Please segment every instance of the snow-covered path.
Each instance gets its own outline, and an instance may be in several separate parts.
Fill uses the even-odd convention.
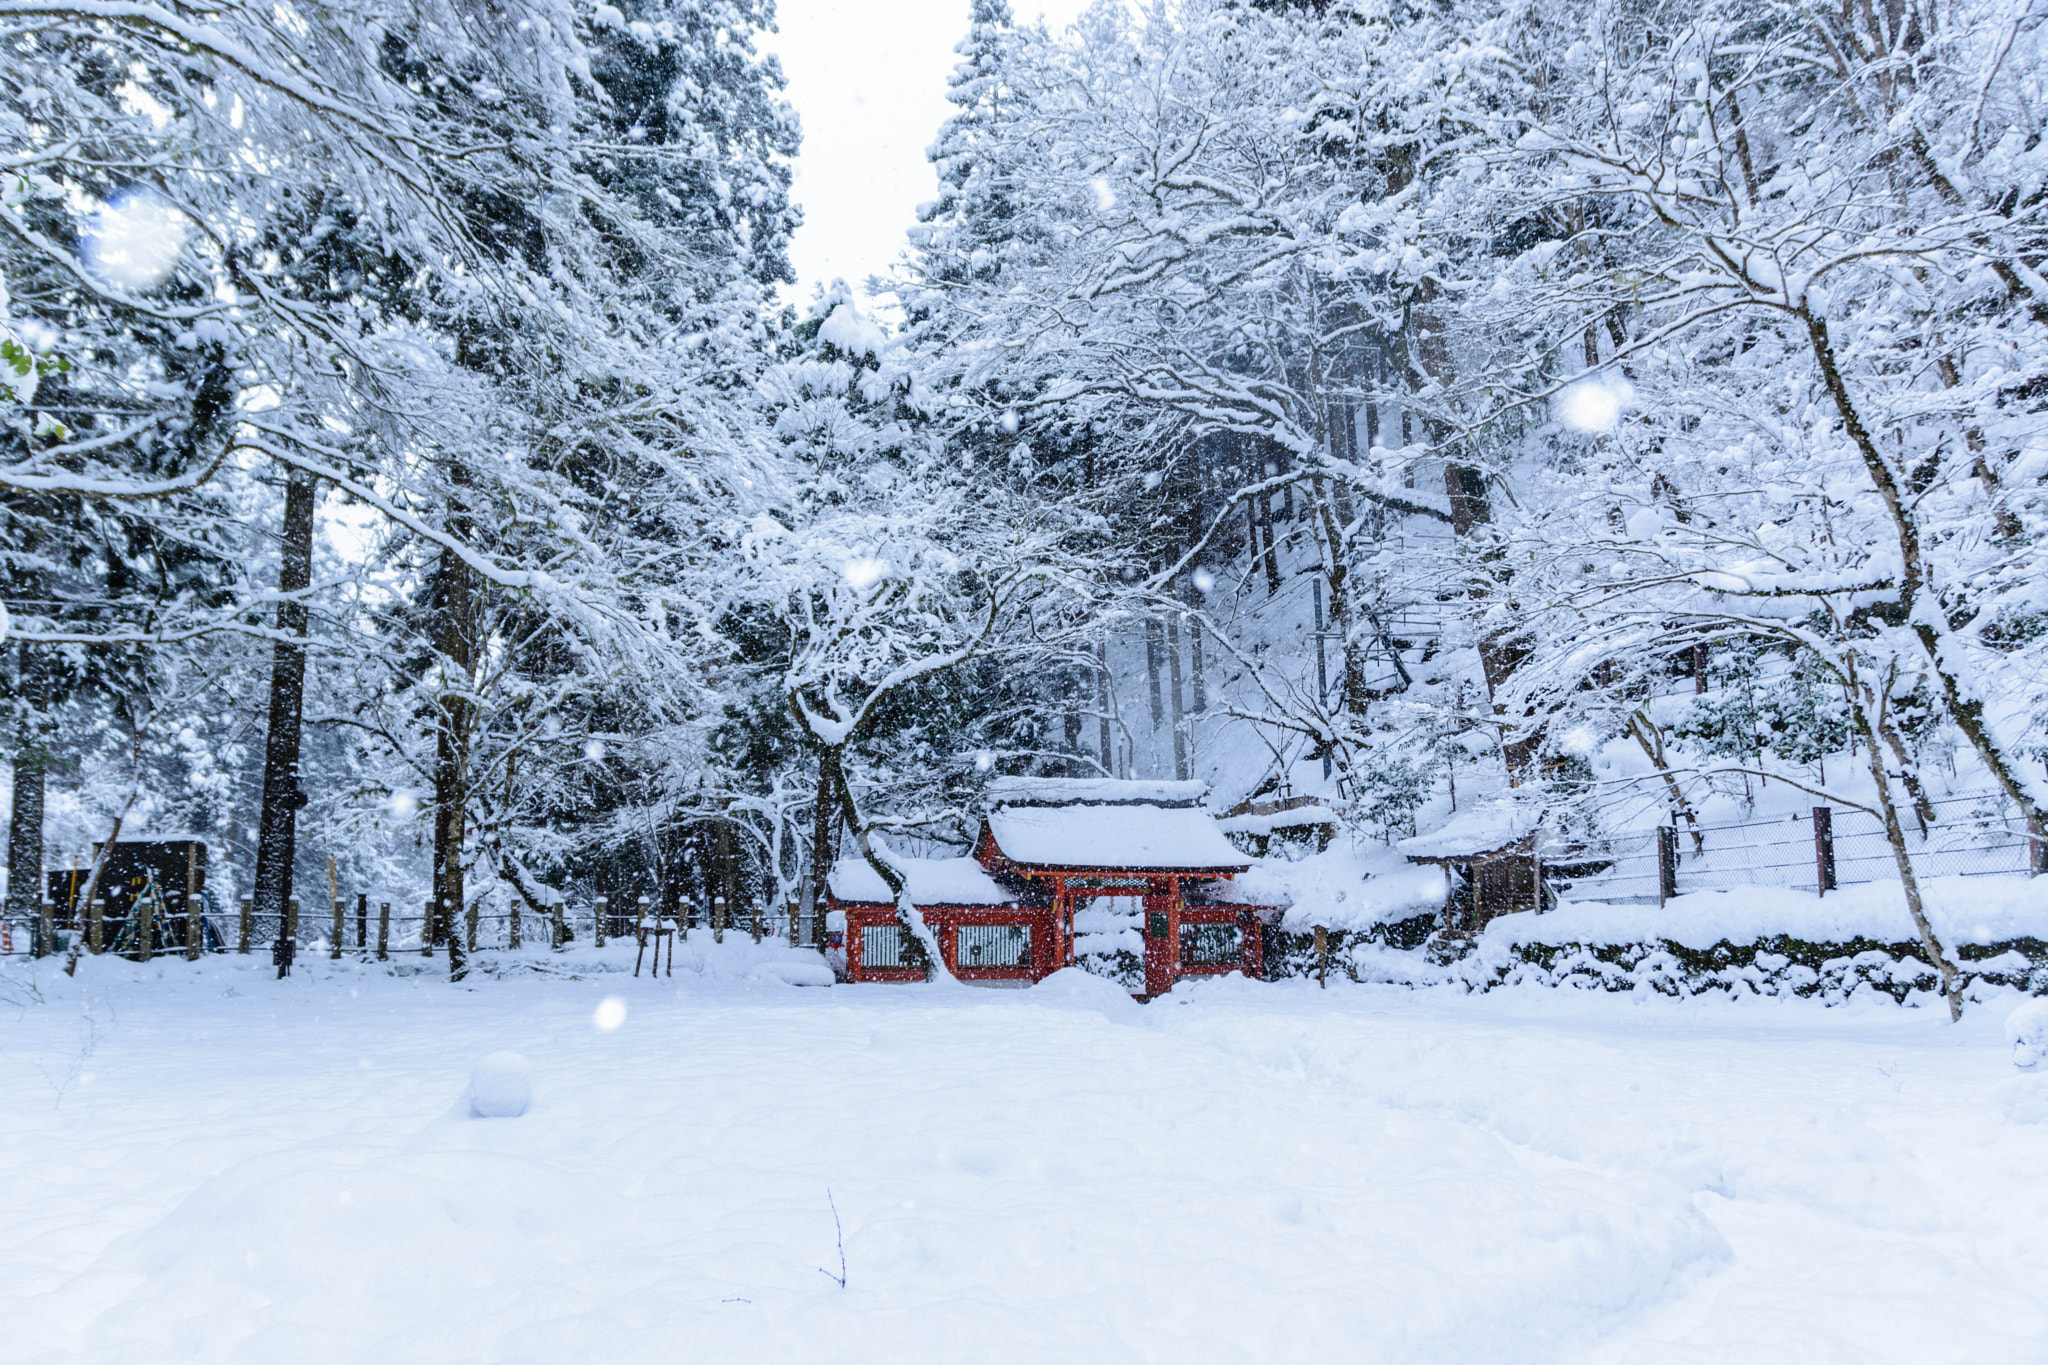
[[[316,963],[280,985],[250,958],[142,968],[101,961],[0,1020],[0,1320],[8,1361],[1167,1361],[1935,1361],[2048,1359],[2048,1124],[2034,1122],[2048,1078],[2015,1078],[1991,1007],[1950,1028],[1937,1012],[1502,992],[1489,996],[1218,982],[1142,1007],[1095,981],[1019,992],[859,986],[809,990],[716,977],[494,980],[467,989]],[[461,1102],[469,1067],[501,1047],[529,1058],[536,1102],[520,1119],[471,1120]],[[622,1028],[598,1030],[592,1011],[610,994],[629,1005]],[[846,1288],[836,1275],[834,1205],[844,1228]]]

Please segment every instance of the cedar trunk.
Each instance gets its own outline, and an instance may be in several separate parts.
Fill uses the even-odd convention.
[[[256,867],[253,886],[253,914],[260,920],[269,916],[284,934],[296,849],[296,815],[304,800],[300,785],[302,717],[309,612],[303,594],[309,586],[317,484],[311,476],[295,468],[287,480],[279,578],[280,602],[275,623],[280,637],[274,646]]]

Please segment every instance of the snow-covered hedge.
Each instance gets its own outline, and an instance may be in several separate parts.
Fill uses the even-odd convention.
[[[1656,907],[1581,903],[1545,915],[1515,914],[1494,921],[1461,958],[1402,950],[1402,946],[1365,942],[1349,948],[1345,965],[1357,978],[1417,985],[1451,984],[1478,990],[1523,984],[1684,996],[1710,994],[1804,997],[1835,1003],[1870,993],[1914,1003],[1935,999],[1939,977],[1914,936],[1896,882],[1847,887],[1820,900],[1807,893],[1773,888],[1695,893]],[[1963,970],[1969,994],[2009,989],[2048,995],[2048,880],[1948,878],[1928,881],[1923,888],[1930,919]]]

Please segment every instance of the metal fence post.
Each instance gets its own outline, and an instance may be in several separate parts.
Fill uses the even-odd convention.
[[[1677,882],[1678,856],[1675,827],[1661,824],[1657,829],[1657,851],[1659,895],[1659,907],[1678,894]]]
[[[1824,896],[1827,891],[1837,889],[1836,867],[1831,806],[1815,806],[1812,810],[1813,832],[1816,865],[1817,895]]]

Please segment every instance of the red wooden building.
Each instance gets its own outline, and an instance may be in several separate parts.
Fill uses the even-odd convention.
[[[923,911],[950,969],[964,980],[1032,982],[1075,962],[1075,912],[1101,900],[1135,900],[1142,906],[1143,995],[1163,995],[1179,978],[1235,972],[1262,976],[1262,924],[1276,917],[1279,908],[1213,902],[1203,894],[1250,867],[1199,803],[1207,790],[1202,783],[1000,778],[990,789],[990,804],[970,859],[905,860],[911,898]],[[841,861],[830,880],[832,908],[844,914],[847,979],[854,981],[918,980],[925,976],[920,951],[899,921],[881,878],[859,860]]]

